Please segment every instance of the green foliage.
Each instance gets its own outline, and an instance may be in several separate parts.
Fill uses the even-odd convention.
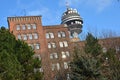
[[[93,36],[92,34],[88,33],[87,38],[86,36],[86,41],[84,49],[85,53],[90,54],[95,57],[101,54],[102,53],[102,49],[99,43],[98,44],[98,39]]]
[[[9,31],[2,27],[0,30],[0,80],[42,80],[42,73],[37,70],[35,73],[34,69],[39,69],[41,66],[41,61],[39,59],[35,58],[33,58],[34,52],[31,48],[31,47],[28,46],[27,43],[24,42],[19,40],[16,40],[14,35],[9,32]]]
[[[105,79],[101,73],[102,73],[101,64],[99,58],[100,60],[99,56],[102,52],[101,47],[98,43],[98,42],[97,38],[95,38],[91,35],[93,34],[88,33],[86,40],[86,43],[84,48],[82,52],[80,49],[76,48],[75,47],[73,54],[74,52],[74,58],[72,62],[70,63],[71,69],[71,76],[70,76],[72,80],[105,80]]]
[[[110,76],[108,76],[110,80],[119,80],[120,78],[120,62],[118,58],[117,58],[115,54],[116,54],[116,51],[113,49],[109,49],[106,54],[106,57],[109,59],[106,60],[108,65],[109,70],[108,68],[109,75]]]

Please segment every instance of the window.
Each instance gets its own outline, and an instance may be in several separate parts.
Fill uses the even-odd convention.
[[[68,63],[66,62],[64,62],[64,69],[68,69]]]
[[[68,47],[68,45],[67,41],[63,41],[65,47]]]
[[[50,59],[55,59],[53,58],[57,59],[58,58],[58,54],[56,53],[51,53],[50,55]]]
[[[41,68],[34,68],[34,72],[40,71],[38,72],[43,72],[43,69]]]
[[[60,64],[58,63],[55,65],[57,66],[57,70],[60,70]]]
[[[59,38],[64,37],[65,37],[65,32],[61,31],[59,33],[58,31],[58,36]]]
[[[17,25],[16,28],[16,30],[20,30],[20,25]]]
[[[31,47],[34,51],[34,45],[33,44],[29,44],[27,45],[31,46]]]
[[[24,25],[22,25],[22,30],[25,30],[26,28],[26,26]]]
[[[17,38],[21,40],[21,35],[19,33],[17,37],[19,37]]]
[[[66,56],[69,57],[70,55],[69,51],[66,51]]]
[[[38,34],[36,33],[32,34],[34,35],[34,39],[38,39]]]
[[[49,33],[46,33],[46,38],[49,39],[50,37],[49,38]]]
[[[59,42],[60,47],[63,47],[63,42]]]
[[[70,56],[69,52],[67,50],[66,52],[62,51],[61,54],[62,52],[62,58],[65,58]]]
[[[53,33],[49,33],[51,38],[54,38],[54,34]]]
[[[32,24],[32,28],[35,29],[36,29],[36,24]]]
[[[46,37],[47,39],[52,38],[54,38],[54,34],[50,32],[48,33],[46,33]]]
[[[56,44],[55,43],[51,43],[53,48],[56,48]]]
[[[39,58],[37,59],[41,60],[41,58],[40,54],[34,54],[33,57],[35,58]]]
[[[27,35],[24,34],[23,36],[23,40],[27,40]]]
[[[58,58],[58,57],[57,53],[53,53],[54,57],[54,58]]]
[[[62,52],[62,58],[66,58],[65,52],[62,51],[61,54]]]
[[[60,47],[68,47],[68,45],[67,41],[62,41],[64,42],[59,42]]]
[[[52,42],[50,43],[48,43],[48,48],[56,48],[56,44]]]
[[[40,44],[36,44],[36,49],[40,49]]]
[[[50,59],[53,59],[54,58],[52,53],[51,55],[50,53]]]
[[[51,48],[51,43],[48,43],[48,48]]]
[[[27,28],[30,29],[31,29],[31,25],[29,24],[27,24]]]
[[[52,71],[56,70],[55,69],[55,64],[52,64]]]
[[[33,39],[32,36],[32,34],[28,34],[30,40]]]

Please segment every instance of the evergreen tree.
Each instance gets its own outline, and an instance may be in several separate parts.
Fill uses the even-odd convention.
[[[73,54],[74,52],[74,56],[75,55],[73,60],[70,64],[71,68],[71,79],[74,80],[104,80],[106,79],[102,76],[101,71],[102,73],[100,61],[99,59],[101,58],[98,58],[102,50],[101,51],[101,47],[98,43],[98,42],[97,38],[93,37],[92,34],[88,33],[87,38],[86,36],[86,41],[85,46],[83,50],[84,51],[82,51],[77,48],[75,48]]]
[[[28,46],[27,43],[24,42],[19,40],[16,40],[14,35],[9,32],[9,30],[7,30],[3,27],[1,27],[0,32],[0,80],[42,80],[42,74],[39,70],[41,67],[41,61],[37,58],[33,58],[34,52],[31,47]],[[36,69],[37,71],[34,70]]]
[[[98,39],[93,36],[92,34],[88,33],[87,38],[86,36],[86,41],[85,45],[84,50],[86,54],[90,54],[94,57],[95,57],[99,56],[102,52],[102,50],[101,46],[98,42]]]
[[[108,48],[108,50],[105,57],[107,58],[106,60],[108,67],[107,65],[108,70],[107,68],[108,76],[109,80],[119,80],[120,78],[120,62],[118,58],[117,58],[115,54],[117,52],[115,50],[110,48],[109,50]]]

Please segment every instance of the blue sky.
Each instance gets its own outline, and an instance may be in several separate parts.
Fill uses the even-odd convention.
[[[7,18],[7,17],[14,16],[23,16],[38,15],[42,15],[42,24],[45,25],[54,25],[59,24],[61,23],[61,19],[62,13],[66,10],[66,6],[65,5],[66,1],[69,3],[70,7],[75,8],[77,9],[80,14],[80,15],[83,19],[84,22],[83,27],[83,33],[87,32],[88,31],[92,32],[97,35],[97,32],[106,32],[110,31],[115,32],[119,37],[120,35],[120,2],[117,2],[117,0],[3,0],[0,3],[0,11],[1,9],[0,16],[0,26],[4,26],[8,27]]]

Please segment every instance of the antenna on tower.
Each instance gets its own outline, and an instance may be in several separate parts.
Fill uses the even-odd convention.
[[[70,2],[66,1],[66,8],[69,9],[70,7],[69,8],[69,3]]]

